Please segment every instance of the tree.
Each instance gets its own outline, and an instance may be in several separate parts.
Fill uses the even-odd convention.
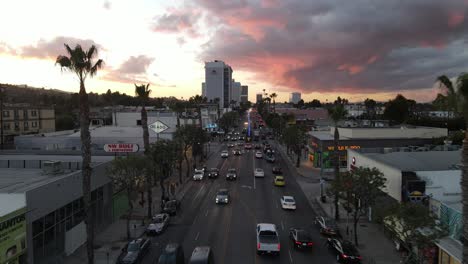
[[[305,104],[307,106],[305,107],[317,108],[322,107],[322,106],[321,102],[317,99],[313,99],[313,100]]]
[[[130,225],[130,220],[133,214],[133,197],[134,197],[138,187],[141,188],[145,183],[145,177],[143,176],[147,167],[147,159],[143,156],[134,155],[130,155],[127,157],[116,157],[113,161],[112,159],[111,165],[108,169],[108,176],[112,179],[114,186],[117,190],[125,190],[127,194],[128,199],[129,211],[127,217],[127,240],[131,240]]]
[[[164,185],[165,180],[171,176],[178,159],[178,151],[179,149],[176,141],[166,140],[159,140],[154,143],[150,144],[149,156],[151,160],[152,164],[153,170],[157,175],[153,175],[155,179],[159,179],[159,184],[162,190],[161,199],[162,200],[167,197],[166,192]]]
[[[376,108],[377,104],[375,100],[367,98],[366,98],[364,102],[364,103],[366,110],[367,115],[371,120],[376,118]]]
[[[383,219],[387,226],[391,227],[396,236],[399,237],[406,246],[409,251],[409,255],[406,263],[425,263],[425,254],[420,253],[432,247],[437,240],[445,235],[445,231],[443,227],[438,224],[435,217],[431,214],[429,212],[428,208],[420,204],[408,202],[406,203],[398,204],[389,210],[388,215]]]
[[[338,103],[332,108],[328,108],[330,118],[331,118],[334,124],[334,166],[335,180],[339,186],[340,182],[339,159],[339,152],[338,148],[339,144],[339,138],[338,123],[343,119],[344,119],[347,114],[347,112],[344,107],[343,103]],[[339,193],[335,191],[334,197],[335,211],[335,220],[339,220],[340,216],[339,215],[338,201],[339,197],[338,195]],[[337,101],[341,102],[340,96]]]
[[[201,107],[202,104],[206,104],[207,102],[207,98],[199,95],[196,95],[189,98],[189,104],[196,109],[198,115],[200,127],[202,126]]]
[[[410,106],[412,103],[408,101],[405,97],[400,94],[398,94],[393,100],[389,100],[385,105],[384,118],[395,122],[399,124],[400,124],[408,120],[411,114],[410,111]]]
[[[286,128],[282,136],[282,138],[283,142],[287,145],[288,149],[292,149],[297,156],[296,163],[296,167],[300,167],[300,159],[302,152],[303,147],[306,142],[306,135],[305,130],[297,125],[291,125]]]
[[[276,97],[277,99],[277,95],[276,93],[272,93],[271,95],[270,93],[270,97],[273,101],[273,111],[274,113],[276,112],[275,101]]]
[[[207,133],[202,129],[197,127],[196,127],[194,131],[192,145],[192,157],[193,155],[195,162],[197,155],[200,159],[200,163],[203,158],[203,151],[205,143],[209,141]]]
[[[221,129],[222,129],[227,133],[233,127],[237,124],[239,120],[239,116],[238,112],[234,111],[232,111],[227,113],[226,113],[220,118],[218,122]]]
[[[98,70],[102,68],[104,62],[100,59],[95,61],[97,54],[97,49],[93,44],[88,50],[84,51],[80,45],[76,45],[74,49],[70,48],[68,44],[64,44],[68,56],[63,55],[59,55],[56,60],[56,64],[59,64],[62,70],[68,70],[76,74],[79,80],[80,85],[79,94],[80,130],[80,135],[82,146],[82,178],[83,198],[85,215],[85,219],[87,239],[87,250],[88,264],[94,264],[94,218],[90,209],[91,195],[91,175],[92,171],[91,164],[91,138],[89,130],[90,119],[89,114],[89,110],[88,97],[85,86],[85,81],[88,76],[92,77],[96,75]]]
[[[303,99],[299,100],[297,104],[294,106],[299,109],[305,108],[304,107],[305,104]]]
[[[147,102],[152,91],[148,88],[150,84],[143,85],[145,84],[139,85],[135,85],[135,96],[139,99],[141,107],[141,123],[143,131],[143,138],[145,153],[147,155],[149,147],[149,138],[148,123],[147,112],[145,106]],[[152,188],[153,186],[150,174],[147,174],[147,199],[148,201],[147,216],[150,220],[152,216]]]
[[[459,91],[456,90],[452,82],[447,76],[443,75],[440,76],[436,78],[439,83],[439,87],[444,90],[445,94],[445,95],[440,94],[445,97],[445,103],[446,111],[452,111],[455,113],[459,113],[462,111],[463,97],[460,97]]]
[[[193,125],[185,125],[177,128],[177,129],[174,136],[175,140],[179,142],[181,144],[181,148],[183,153],[183,156],[186,162],[187,171],[186,172],[186,176],[188,179],[189,175],[191,166],[190,167],[190,162],[187,155],[187,151],[193,146],[196,138],[195,138],[197,127]]]
[[[351,213],[353,218],[354,242],[357,246],[358,244],[357,224],[361,217],[366,215],[368,208],[372,207],[379,196],[383,195],[382,188],[385,188],[385,184],[386,180],[382,172],[375,168],[370,169],[370,168],[359,167],[350,171],[343,175],[340,182],[333,181],[331,188],[332,188],[334,192],[338,191],[341,195],[346,194],[344,198],[348,201],[347,208]]]

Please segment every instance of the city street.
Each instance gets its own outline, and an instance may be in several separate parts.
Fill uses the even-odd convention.
[[[320,236],[318,230],[313,224],[315,215],[310,207],[304,194],[284,163],[277,154],[277,164],[282,167],[286,182],[286,187],[274,187],[273,182],[272,165],[264,160],[255,158],[255,150],[246,150],[242,148],[243,154],[239,156],[233,156],[230,149],[230,158],[222,159],[219,153],[214,153],[207,162],[207,168],[216,167],[220,168],[220,175],[218,179],[210,179],[206,178],[200,182],[194,182],[192,188],[187,192],[182,201],[181,211],[177,216],[172,218],[170,226],[162,235],[152,238],[152,247],[149,253],[144,258],[143,263],[155,263],[161,251],[167,243],[175,242],[183,245],[186,261],[190,258],[191,253],[196,246],[210,246],[214,252],[215,263],[336,263],[335,258],[327,249],[325,243],[326,239]],[[257,256],[256,251],[256,240],[255,231],[256,223],[275,223],[280,234],[281,246],[280,256]],[[310,228],[315,247],[311,250],[298,250],[293,247],[287,235],[290,227]],[[297,205],[297,211],[285,211],[281,209],[280,200],[282,195],[293,195]],[[230,192],[230,203],[226,205],[216,205],[215,200],[216,192],[221,188],[227,188]],[[239,178],[235,181],[226,181],[225,176],[228,168],[236,168]],[[265,172],[265,178],[253,178],[253,170],[257,167],[263,168]],[[228,147],[221,147],[222,151]]]

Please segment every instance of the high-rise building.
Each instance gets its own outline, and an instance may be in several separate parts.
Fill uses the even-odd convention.
[[[290,103],[297,104],[301,99],[301,93],[297,92],[292,92],[294,93],[290,93],[289,100]]]
[[[256,96],[256,103],[258,103],[262,101],[263,99],[262,94],[261,93],[257,93]]]
[[[202,93],[201,91],[202,97],[206,97],[206,87],[204,81],[202,84]]]
[[[235,106],[237,106],[240,104],[241,88],[241,84],[240,82],[236,82],[233,78],[233,81],[231,87],[231,101],[235,101]]]
[[[242,85],[241,87],[240,98],[240,102],[245,103],[248,101],[248,86],[246,85]]]
[[[228,65],[221,61],[216,60],[212,62],[205,62],[205,82],[204,89],[202,85],[202,90],[204,90],[204,95],[210,101],[219,98],[220,108],[229,108],[231,97],[232,75],[232,68]]]

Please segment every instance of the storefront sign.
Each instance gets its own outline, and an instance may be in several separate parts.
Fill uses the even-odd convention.
[[[120,143],[116,144],[105,144],[104,147],[104,151],[114,153],[129,153],[138,152],[139,148],[139,145],[130,143],[131,144],[125,143]]]
[[[149,125],[149,128],[154,131],[154,132],[158,134],[168,129],[169,127],[167,125],[160,121],[155,121],[155,122]]]
[[[343,151],[349,149],[359,149],[362,147],[357,145],[356,145],[353,145],[349,146],[338,146],[338,150],[341,151]],[[328,146],[327,149],[328,151],[332,151],[334,150],[334,146]]]
[[[21,255],[26,252],[26,217],[25,219],[26,207],[18,210],[4,216],[0,217],[0,263],[6,263],[10,262],[15,263],[14,261]]]

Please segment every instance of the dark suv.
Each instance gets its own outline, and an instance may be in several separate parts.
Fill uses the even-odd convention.
[[[184,254],[183,249],[180,245],[175,243],[172,243],[167,245],[161,254],[158,261],[158,264],[184,264]]]

